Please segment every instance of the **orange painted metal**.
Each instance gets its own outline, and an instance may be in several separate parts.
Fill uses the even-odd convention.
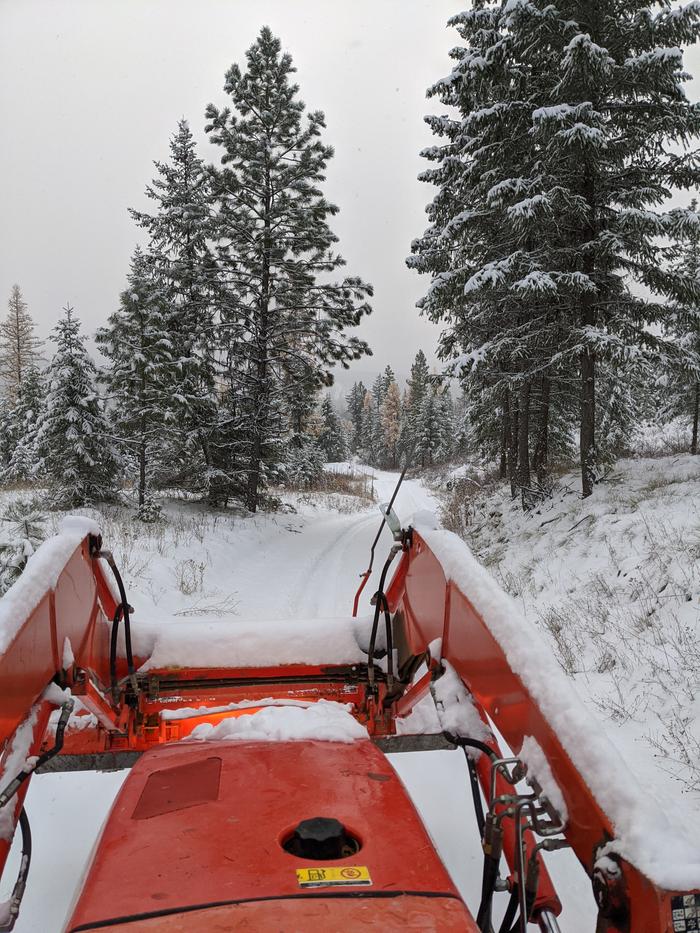
[[[405,550],[387,593],[390,609],[402,616],[411,653],[418,656],[424,654],[433,639],[442,638],[442,656],[450,662],[479,705],[483,707],[515,754],[519,753],[525,736],[532,736],[544,751],[555,779],[565,799],[569,817],[565,833],[567,840],[587,872],[591,877],[598,847],[614,838],[614,829],[584,779],[574,766],[549,722],[506,658],[506,646],[501,645],[468,598],[453,581],[448,581],[439,562],[419,533],[413,530],[411,546]],[[622,860],[622,887],[630,912],[630,925],[617,926],[615,921],[601,918],[597,932],[620,933],[665,933],[672,930],[671,898],[681,892],[669,892],[658,889],[630,864]]]
[[[43,700],[36,704],[30,712],[30,717],[34,719],[32,726],[32,740],[27,752],[27,757],[38,756],[42,742],[48,723],[50,714],[54,707],[50,702]],[[20,786],[14,797],[8,802],[7,807],[11,808],[12,820],[12,833],[8,837],[0,835],[0,876],[1,876],[9,854],[12,842],[12,836],[21,812],[29,785],[29,778]],[[9,777],[5,775],[4,769],[0,769],[0,788],[4,789],[8,782],[16,776],[16,772]],[[12,748],[12,739],[7,746]]]
[[[2,702],[0,706],[0,751],[54,676],[62,672],[62,657],[65,640],[69,639],[78,666],[85,671],[87,676],[104,685],[108,684],[109,630],[108,620],[117,606],[104,578],[102,566],[90,556],[91,539],[86,538],[71,555],[54,588],[48,590],[37,606],[20,627],[7,648],[0,656],[0,683],[2,687]]]
[[[476,927],[436,852],[408,795],[386,757],[369,741],[346,743],[316,741],[241,743],[187,741],[161,747],[143,755],[130,773],[114,805],[67,928],[71,933],[121,922],[127,930],[139,918],[158,917],[142,929],[219,929],[207,924],[205,905],[220,906],[220,923],[240,916],[247,924],[240,929],[267,930],[276,915],[277,929],[312,930],[359,929],[361,924],[392,930],[404,929],[407,921],[425,923],[424,928],[476,932]],[[300,821],[317,816],[333,817],[341,822],[361,846],[359,851],[336,861],[339,866],[363,866],[369,870],[371,885],[301,887],[296,869],[313,869],[322,882],[324,869],[337,863],[301,859],[286,852],[282,845]],[[230,913],[235,905],[244,905],[245,911]],[[176,926],[192,918],[192,926]]]
[[[419,895],[406,894],[399,897],[345,899],[341,906],[336,898],[319,896],[301,899],[285,898],[263,901],[246,902],[148,918],[102,927],[90,927],[117,933],[229,933],[233,930],[243,933],[279,933],[283,931],[299,931],[305,933],[326,933],[336,930],[340,918],[343,932],[362,933],[369,929],[423,933],[475,933],[479,929],[465,918],[464,904],[452,898],[426,898]]]
[[[266,930],[272,916],[288,916],[290,925],[309,930],[328,929],[325,910],[336,924],[336,901],[348,907],[337,915],[343,928],[359,929],[367,904],[387,929],[411,928],[407,918],[424,917],[422,929],[475,930],[403,789],[381,753],[367,742],[338,748],[334,743],[263,743],[254,747],[178,742],[199,723],[251,711],[222,710],[180,719],[162,718],[164,710],[187,706],[222,707],[239,701],[332,699],[351,704],[354,714],[374,736],[393,733],[397,706],[387,705],[385,683],[374,697],[360,668],[293,665],[279,668],[154,670],[147,673],[139,697],[112,696],[109,681],[109,635],[116,604],[101,562],[93,557],[99,542],[87,537],[71,556],[54,589],[47,592],[0,657],[0,750],[4,748],[51,678],[72,689],[98,718],[98,726],[66,731],[65,753],[86,755],[109,750],[145,751],[117,802],[75,913],[73,929],[96,929],[110,918],[120,929],[169,930],[226,929],[227,911],[234,909],[243,929]],[[434,638],[442,638],[442,652],[517,755],[526,734],[535,737],[565,798],[569,815],[566,837],[590,875],[598,847],[613,837],[612,826],[538,706],[508,662],[504,650],[465,594],[446,575],[420,534],[414,532],[386,592],[390,608],[400,616],[410,652],[421,658]],[[377,890],[393,892],[391,899],[329,897],[327,890],[300,897],[284,851],[273,831],[290,832],[305,800],[314,807],[303,815],[335,815],[362,839],[364,856],[379,865]],[[629,921],[599,920],[598,933],[667,933],[671,928],[671,892],[659,890],[623,860],[620,890],[629,906]],[[137,802],[154,772],[192,766],[173,798],[168,779],[155,778],[142,809]],[[198,762],[220,757],[222,790],[213,798],[211,760],[200,773]],[[556,907],[556,896],[544,874],[537,906]],[[406,711],[429,685],[426,678],[398,702]],[[42,703],[32,750],[36,754],[50,707]],[[63,671],[63,644],[69,638],[76,663]],[[424,884],[426,877],[439,893],[431,907]],[[121,909],[140,911],[140,921],[125,920]],[[356,746],[366,758],[359,765],[349,750]],[[26,783],[14,803],[17,813],[27,787]],[[226,893],[210,908],[215,889]],[[484,784],[488,764],[483,758],[480,777]],[[119,898],[113,897],[114,877],[119,878]],[[125,677],[125,663],[120,660],[116,675]],[[427,875],[419,875],[417,866],[427,866]],[[497,794],[510,788],[497,782]],[[240,853],[256,853],[251,862]]]

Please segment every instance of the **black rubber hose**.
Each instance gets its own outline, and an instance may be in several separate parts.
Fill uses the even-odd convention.
[[[19,914],[19,909],[25,892],[32,854],[32,844],[30,824],[24,806],[19,813],[18,823],[21,833],[22,852],[18,874],[9,902],[9,917],[7,922],[0,925],[0,933],[9,933],[13,930]]]
[[[390,691],[393,687],[394,681],[393,636],[390,612],[387,598],[382,591],[380,598],[383,604],[385,623],[385,629],[387,652],[387,680]]]
[[[493,761],[498,760],[499,756],[490,746],[479,740],[458,736],[443,729],[442,735],[452,744],[459,747],[469,747],[474,748],[484,753]]]
[[[511,891],[510,898],[499,929],[499,933],[512,933],[513,929],[517,931],[519,924],[512,925],[518,909],[518,888],[516,884]]]
[[[385,598],[384,593],[384,585],[389,568],[395,555],[392,551],[387,559],[383,567],[376,596],[373,622],[369,644],[368,653],[368,666],[370,670],[370,680],[373,684],[374,676],[374,654],[378,630],[379,618]]]
[[[479,783],[475,763],[469,755],[464,745],[463,749],[469,773],[473,800],[480,837],[483,841],[485,825],[485,819]]]
[[[130,619],[129,606],[122,578],[114,560],[110,556],[109,563],[116,580],[120,596],[124,623],[125,643],[128,673],[132,678],[135,674],[135,668],[133,660],[130,625]]]
[[[110,644],[110,664],[109,662],[111,688],[116,700],[117,684],[117,677],[116,673],[117,655],[118,627],[122,615],[123,607],[121,603],[116,608],[112,624]]]
[[[495,885],[498,878],[500,860],[485,854],[483,872],[481,901],[477,915],[476,922],[482,933],[489,933],[491,926],[491,911],[493,896],[495,889]]]

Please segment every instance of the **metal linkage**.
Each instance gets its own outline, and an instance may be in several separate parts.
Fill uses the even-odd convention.
[[[552,851],[569,846],[568,842],[559,835],[565,829],[561,817],[544,793],[535,778],[527,775],[527,767],[517,758],[505,758],[492,761],[489,811],[486,818],[487,827],[491,822],[493,835],[502,837],[501,822],[509,816],[515,820],[516,841],[515,852],[515,874],[517,886],[513,891],[509,908],[500,933],[526,933],[537,895],[540,868],[538,856],[541,851]],[[524,779],[531,787],[531,792],[495,796],[496,776],[500,773],[505,781],[514,787]],[[535,919],[542,930],[551,933],[558,933],[559,927],[556,917],[550,910],[542,910]],[[533,848],[528,859],[525,834],[528,830],[543,838]],[[516,926],[510,927],[516,904],[518,909],[518,921]]]

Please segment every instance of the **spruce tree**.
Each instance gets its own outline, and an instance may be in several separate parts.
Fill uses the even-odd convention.
[[[429,385],[430,373],[426,357],[423,351],[419,349],[411,367],[411,371],[407,386],[407,400],[405,408],[404,449],[407,456],[413,455],[413,463],[417,463],[416,454],[418,447],[419,421],[423,401],[428,391]]]
[[[225,88],[232,105],[221,110],[210,104],[206,111],[211,142],[222,148],[221,167],[212,171],[217,211],[214,233],[225,294],[220,321],[227,337],[230,390],[239,397],[238,416],[239,453],[246,476],[245,501],[251,512],[257,510],[268,476],[283,458],[286,426],[283,417],[296,382],[286,374],[303,370],[317,386],[332,383],[331,368],[338,363],[344,366],[370,351],[363,341],[344,332],[370,311],[366,300],[372,289],[355,276],[334,283],[332,276],[345,262],[333,249],[336,239],[327,222],[338,210],[324,198],[320,187],[332,149],[320,141],[325,119],[318,110],[307,113],[291,78],[294,71],[290,54],[281,54],[281,44],[266,26],[247,53],[247,71],[233,64],[226,76]]]
[[[157,176],[145,192],[155,205],[155,213],[131,211],[132,216],[149,234],[150,277],[157,279],[162,298],[162,331],[170,343],[169,351],[174,365],[169,368],[169,390],[173,429],[168,434],[168,456],[173,465],[171,481],[197,489],[205,488],[214,470],[211,448],[216,421],[214,303],[217,296],[216,272],[208,241],[211,231],[211,203],[210,178],[199,155],[187,121],[182,119],[170,140],[170,162],[156,162]]]
[[[347,456],[347,446],[343,426],[328,393],[324,398],[320,408],[321,428],[317,441],[325,456],[326,462],[340,462],[345,460]]]
[[[667,417],[680,417],[690,426],[690,453],[696,455],[699,451],[700,404],[700,302],[677,301],[671,304],[671,312],[667,324],[669,335],[677,341],[680,348],[684,351],[672,364],[664,378],[665,386],[662,413]],[[676,252],[671,267],[672,271],[677,271],[681,276],[693,278],[700,287],[700,223],[690,228],[685,236],[675,247]],[[692,200],[690,210],[697,214],[697,200]]]
[[[351,427],[350,434],[350,448],[353,453],[357,454],[362,444],[363,434],[363,415],[364,399],[367,391],[362,381],[354,383],[350,393],[346,396],[346,400]]]
[[[697,183],[699,175],[691,154],[676,151],[699,133],[700,113],[684,96],[681,44],[696,41],[700,12],[693,3],[676,12],[663,3],[649,11],[648,4],[565,0],[557,6],[536,0],[526,3],[479,3],[451,20],[465,44],[454,50],[455,68],[429,92],[458,111],[458,117],[432,117],[428,122],[445,143],[423,153],[436,165],[421,176],[440,188],[428,210],[430,226],[414,245],[410,265],[433,278],[421,305],[426,315],[445,324],[439,351],[492,394],[492,410],[501,414],[513,481],[524,491],[530,487],[531,448],[548,435],[553,398],[561,400],[576,386],[579,424],[582,491],[589,496],[597,474],[596,371],[602,360],[618,366],[633,356],[677,355],[677,349],[658,335],[666,313],[663,296],[689,300],[697,296],[697,283],[665,271],[660,235],[679,236],[694,221],[690,211],[662,211],[670,189]],[[630,286],[634,279],[646,287],[649,298]],[[540,445],[536,459],[538,471],[546,461]]]
[[[52,333],[56,351],[46,371],[47,392],[38,427],[37,442],[41,458],[40,465],[49,485],[49,502],[55,508],[68,509],[117,498],[119,466],[110,431],[96,387],[97,371],[85,348],[79,322],[71,306],[67,305]]]
[[[397,468],[399,457],[399,444],[401,433],[401,397],[399,388],[391,372],[391,379],[388,383],[380,411],[380,417],[382,432],[382,446],[384,454],[384,465],[393,468]]]
[[[34,333],[35,325],[29,313],[27,304],[23,297],[19,286],[15,284],[12,288],[8,306],[8,314],[0,324],[0,382],[7,397],[13,402],[22,394],[23,383],[30,369],[37,368],[41,343]]]
[[[7,432],[6,442],[9,446],[6,466],[1,475],[3,482],[24,482],[37,479],[41,474],[38,435],[40,414],[44,405],[45,390],[42,376],[33,365],[24,373],[22,389],[14,404],[8,411],[4,427]]]
[[[173,438],[179,436],[178,408],[172,405],[173,385],[179,375],[179,357],[175,356],[168,326],[170,311],[167,300],[167,286],[162,285],[151,256],[136,248],[132,259],[127,289],[121,294],[120,308],[109,317],[107,326],[97,331],[96,340],[109,364],[102,377],[106,386],[112,429],[121,453],[122,463],[129,467],[139,510],[143,510],[152,497],[154,484],[168,482],[173,475],[172,451],[175,446]]]

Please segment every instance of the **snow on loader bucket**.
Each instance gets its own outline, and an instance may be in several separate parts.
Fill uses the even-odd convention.
[[[429,528],[396,528],[393,546],[379,578],[372,618],[260,623],[135,623],[114,559],[103,548],[98,528],[74,518],[31,559],[23,575],[0,602],[0,869],[19,825],[24,854],[11,898],[0,910],[0,930],[13,928],[29,871],[30,837],[23,802],[34,771],[133,767],[112,808],[65,929],[71,931],[361,930],[491,931],[494,899],[508,903],[500,931],[525,931],[529,922],[554,932],[561,906],[540,854],[570,845],[592,882],[601,933],[667,933],[699,928],[700,846],[649,801],[591,718],[532,627],[454,535]],[[384,752],[437,748],[463,748],[484,852],[481,902],[465,905]],[[434,698],[441,729],[430,735],[397,734],[397,722],[428,694]],[[507,758],[499,747],[492,725],[508,744]],[[387,583],[391,561],[399,557],[392,579]]]

